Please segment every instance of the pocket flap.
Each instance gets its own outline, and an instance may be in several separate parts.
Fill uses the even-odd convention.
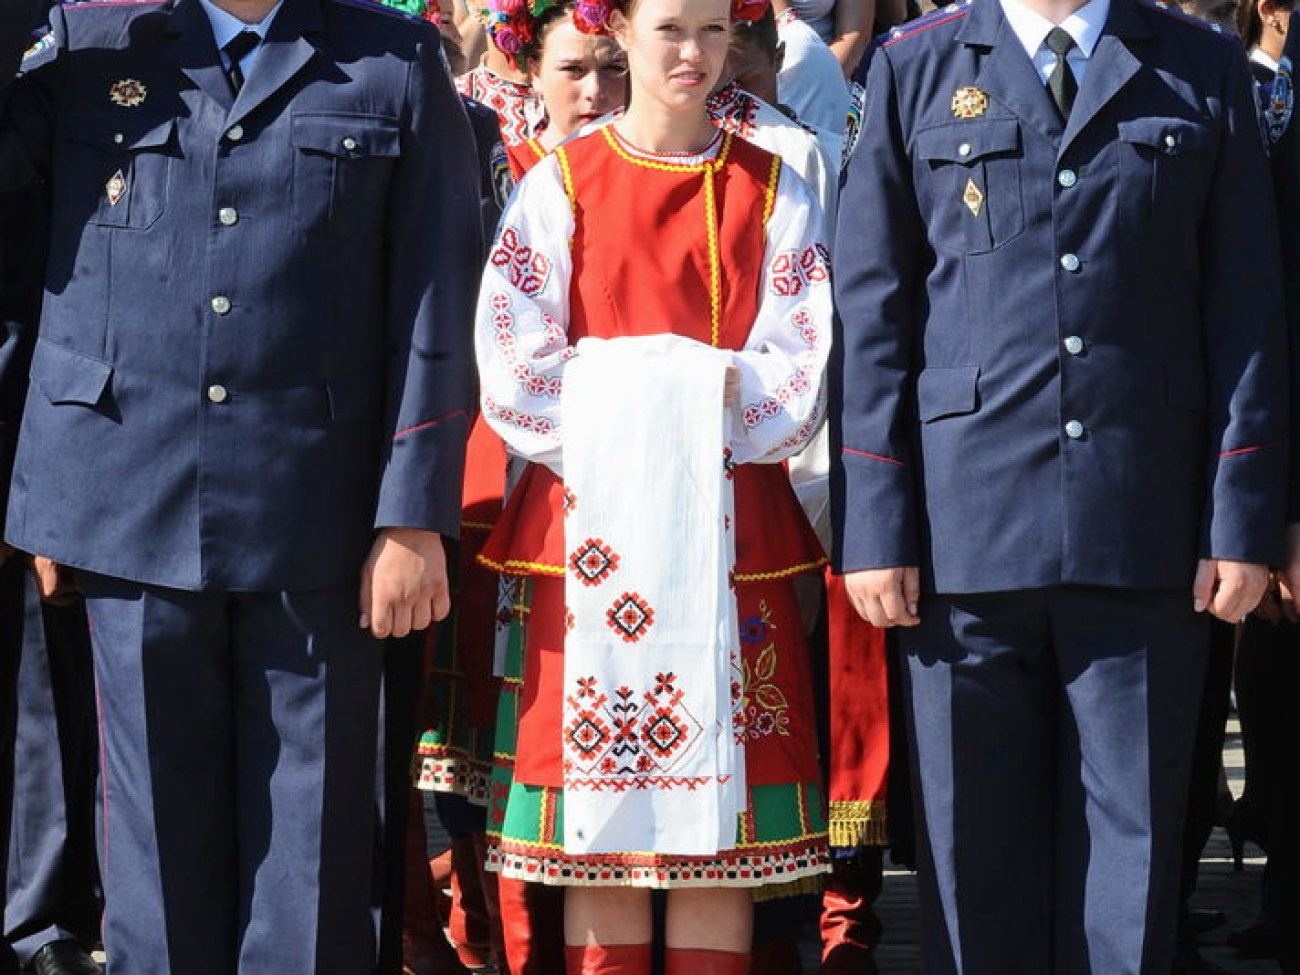
[[[93,406],[98,404],[112,376],[113,367],[106,362],[45,341],[38,341],[34,351],[30,373],[31,379],[52,404],[78,404]]]
[[[295,148],[323,153],[342,158],[377,157],[394,157],[400,155],[400,130],[397,120],[386,117],[343,113],[295,113],[291,121],[291,137]]]
[[[1167,155],[1179,155],[1183,153],[1198,151],[1209,145],[1211,136],[1207,127],[1181,118],[1149,117],[1118,122],[1118,135],[1121,141],[1132,144],[1143,145]]]
[[[116,112],[81,110],[70,112],[66,124],[67,137],[105,150],[120,151],[157,148],[171,144],[176,125],[176,118],[145,114],[135,114],[133,109]]]
[[[1018,152],[1021,144],[1019,123],[1014,119],[987,119],[980,121],[969,121],[932,127],[916,133],[916,149],[921,158],[931,161],[969,163],[991,155]]]
[[[973,413],[978,409],[978,379],[980,370],[978,366],[957,366],[953,367],[929,367],[920,373],[917,383],[918,409],[921,422],[927,422],[949,416]]]

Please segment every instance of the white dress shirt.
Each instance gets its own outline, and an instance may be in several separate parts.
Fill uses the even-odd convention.
[[[248,24],[208,0],[199,0],[209,19],[224,68],[230,69],[229,59],[224,50],[225,46],[238,34],[246,30],[255,32],[264,41],[271,25],[283,2],[277,2],[264,19],[257,24]],[[241,60],[241,69],[246,79],[249,75],[255,62],[263,48],[263,44],[258,44]]]
[[[1088,64],[1108,16],[1110,0],[1090,0],[1058,25],[1053,23],[1018,0],[1000,0],[1001,6],[1010,26],[1033,62],[1045,86],[1056,64],[1056,56],[1045,45],[1046,36],[1056,26],[1062,27],[1074,39],[1075,45],[1066,56],[1077,83],[1082,85]]]

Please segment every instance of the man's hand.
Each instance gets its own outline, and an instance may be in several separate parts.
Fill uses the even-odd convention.
[[[1197,613],[1208,609],[1215,617],[1234,624],[1240,622],[1261,602],[1270,581],[1270,570],[1264,565],[1226,560],[1202,559],[1199,563],[1193,587],[1194,608]]]
[[[844,578],[847,593],[852,604],[863,619],[878,627],[913,626],[919,624],[918,603],[920,594],[919,569],[915,566],[862,570],[846,574]]]
[[[376,638],[400,637],[428,628],[432,622],[446,618],[450,608],[450,597],[445,555],[440,534],[434,532],[410,528],[385,528],[379,533],[363,569],[360,591],[360,627],[369,629]]]
[[[42,556],[32,556],[32,569],[38,584],[38,589],[42,600],[51,605],[61,607],[74,603],[81,595],[80,587],[73,570]]]
[[[1283,603],[1300,613],[1300,523],[1288,525],[1287,536],[1287,561],[1283,570],[1277,574],[1277,578],[1280,598]]]

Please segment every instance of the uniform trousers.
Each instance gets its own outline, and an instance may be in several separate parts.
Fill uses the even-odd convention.
[[[1179,898],[1180,856],[1191,753],[1206,661],[1207,619],[1192,612],[1190,591],[1062,586],[1013,592],[925,597],[920,605],[921,625],[898,632],[907,669],[921,876],[923,969],[929,975],[1168,975]]]
[[[26,965],[43,946],[55,940],[75,940],[88,949],[96,938],[100,919],[95,841],[95,794],[98,763],[94,688],[86,614],[80,601],[61,608],[42,603],[25,557],[17,554],[0,572],[0,616],[3,620],[4,657],[16,654],[14,723],[13,766],[12,814],[9,825],[3,908],[3,935],[20,965]]]
[[[132,975],[357,975],[374,970],[377,944],[375,794],[382,645],[359,628],[355,586],[299,593],[178,591],[83,573],[93,645],[103,745],[101,864],[107,904],[103,936],[111,970]]]

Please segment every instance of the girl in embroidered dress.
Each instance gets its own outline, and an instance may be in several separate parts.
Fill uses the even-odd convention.
[[[823,419],[823,370],[830,346],[831,303],[823,213],[806,185],[774,156],[714,127],[705,106],[727,56],[732,16],[750,20],[767,6],[742,0],[635,0],[577,4],[584,19],[608,29],[628,56],[631,106],[616,122],[559,147],[528,172],[508,207],[484,277],[477,328],[484,417],[527,465],[480,559],[521,583],[497,742],[500,764],[489,795],[490,866],[504,875],[565,887],[569,972],[650,972],[650,888],[668,888],[666,968],[669,975],[747,972],[753,896],[773,889],[814,888],[828,867],[824,800],[819,785],[804,640],[791,580],[826,564],[780,463],[809,441]]]

